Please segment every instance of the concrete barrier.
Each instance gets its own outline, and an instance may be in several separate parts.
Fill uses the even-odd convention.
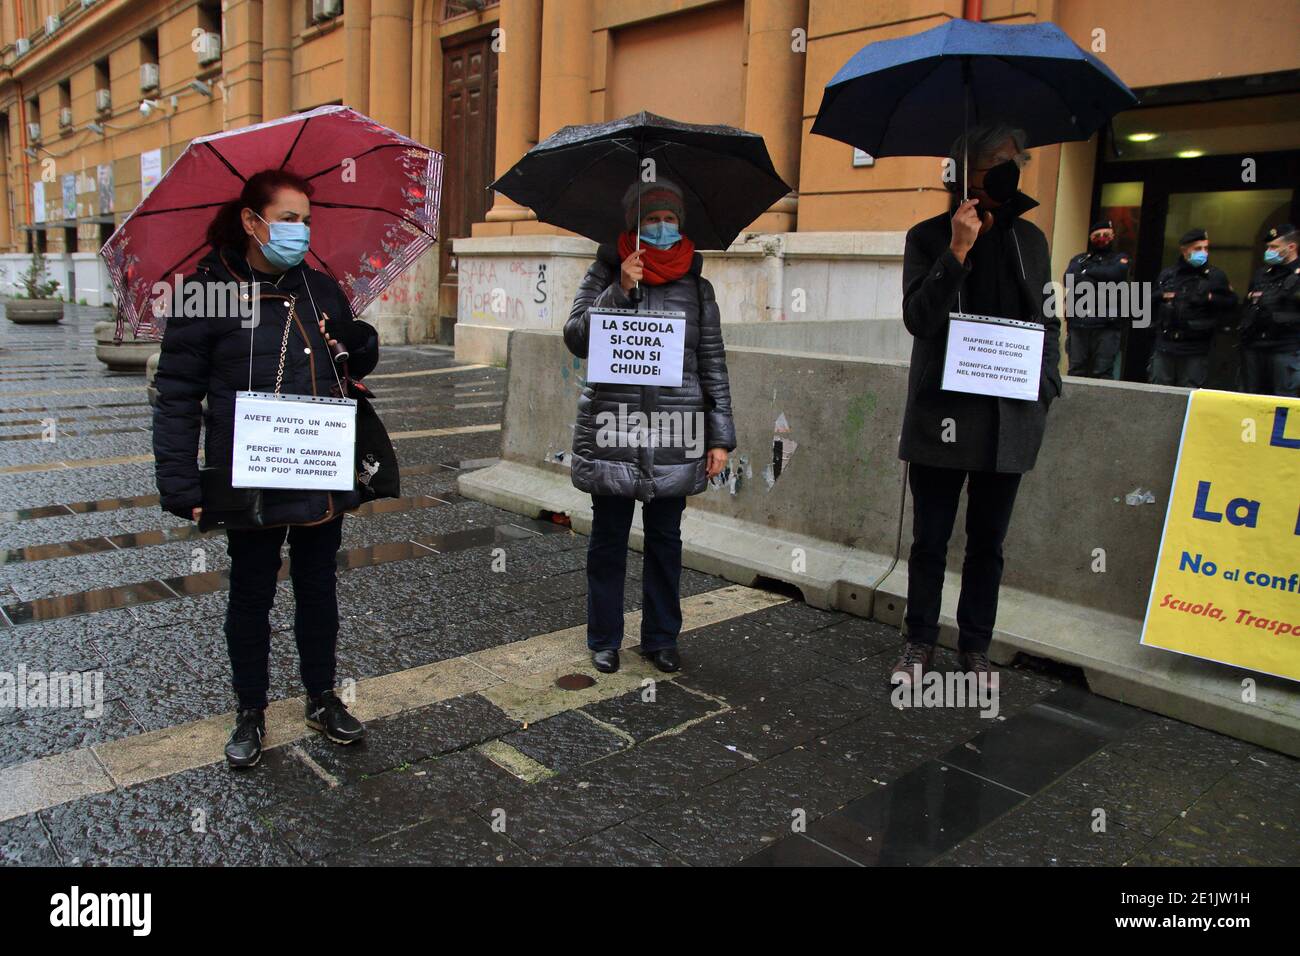
[[[753,324],[761,341],[737,337],[738,344],[840,353],[847,333],[852,354],[906,358],[911,344],[898,353],[901,307],[903,231],[870,232],[744,233],[726,250],[702,250],[704,276],[713,284],[725,329],[736,323]],[[457,361],[500,365],[505,363],[508,335],[515,329],[561,330],[577,287],[593,258],[597,244],[581,237],[526,233],[515,235],[485,235],[451,240],[457,265],[455,346]],[[856,331],[811,328],[857,321],[869,326]]]
[[[1003,664],[1020,652],[1080,666],[1095,692],[1300,757],[1300,693],[1294,683],[1141,646],[1139,640],[1186,402],[1185,389],[1068,379],[1065,396],[1054,404],[1038,467],[1024,479],[1006,549],[1007,562],[992,657]],[[747,585],[773,579],[799,588],[809,603],[901,624],[904,609],[911,516],[897,444],[906,392],[905,362],[728,346],[728,360],[739,443],[726,479],[690,501],[683,522],[684,564]],[[514,331],[509,338],[509,381],[500,464],[460,477],[460,493],[521,513],[564,512],[583,533],[591,527],[591,499],[570,486],[568,468],[574,412],[585,369],[554,332]],[[963,547],[962,511],[951,547],[941,641],[952,645]],[[772,461],[777,430],[782,441],[798,446],[777,475]],[[1241,679],[1249,675],[1257,684],[1256,703],[1241,703]],[[631,544],[640,549],[639,510]]]
[[[788,352],[820,353],[832,355],[894,360],[908,362],[911,352],[912,340],[901,318],[835,321],[817,320],[752,322],[735,323],[724,326],[724,336],[729,348],[752,347]]]

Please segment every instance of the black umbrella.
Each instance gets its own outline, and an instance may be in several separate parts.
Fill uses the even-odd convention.
[[[538,144],[489,187],[534,210],[539,220],[583,235],[598,242],[613,242],[625,228],[621,204],[630,185],[641,177],[644,160],[653,160],[653,178],[670,180],[682,189],[685,204],[683,230],[699,249],[726,249],[740,232],[791,190],[775,170],[761,135],[728,126],[690,124],[643,112],[605,123],[566,126]]]

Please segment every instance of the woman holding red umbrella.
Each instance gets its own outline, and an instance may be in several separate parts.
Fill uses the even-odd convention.
[[[378,340],[374,328],[353,318],[347,295],[332,277],[303,263],[310,241],[312,183],[285,168],[272,168],[248,177],[238,198],[219,207],[207,230],[208,250],[186,281],[220,286],[222,294],[203,297],[208,304],[228,301],[225,292],[236,288],[244,306],[238,314],[175,315],[168,318],[157,373],[153,437],[157,482],[163,509],[206,527],[225,527],[231,564],[225,631],[239,713],[225,752],[229,767],[253,767],[261,757],[269,682],[270,612],[274,599],[283,543],[288,540],[301,677],[307,693],[306,723],[339,745],[362,739],[365,729],[334,692],[338,617],[335,570],[344,513],[361,503],[360,491],[261,490],[254,505],[245,489],[230,489],[236,392],[246,390],[310,396],[340,395],[343,369],[336,366],[333,353],[347,350],[346,374],[355,380],[372,371],[378,360]],[[204,475],[197,464],[200,429],[206,424]],[[245,319],[251,303],[256,321]]]

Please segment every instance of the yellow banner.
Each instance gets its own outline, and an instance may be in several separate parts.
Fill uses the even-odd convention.
[[[1176,469],[1141,643],[1300,682],[1300,400],[1196,389],[1190,393]]]

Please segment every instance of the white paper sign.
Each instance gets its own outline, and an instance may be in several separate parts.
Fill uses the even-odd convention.
[[[355,482],[356,401],[352,399],[324,398],[240,391],[236,393],[234,443],[232,466],[232,487],[350,491]]]
[[[665,386],[681,386],[686,324],[685,313],[620,310],[592,311],[590,318],[587,380],[596,383]]]
[[[148,196],[161,179],[162,171],[161,149],[143,151],[140,155],[141,183],[141,197],[144,198]]]
[[[944,390],[1036,401],[1039,395],[1044,329],[1036,324],[1005,319],[951,312],[942,385]]]

